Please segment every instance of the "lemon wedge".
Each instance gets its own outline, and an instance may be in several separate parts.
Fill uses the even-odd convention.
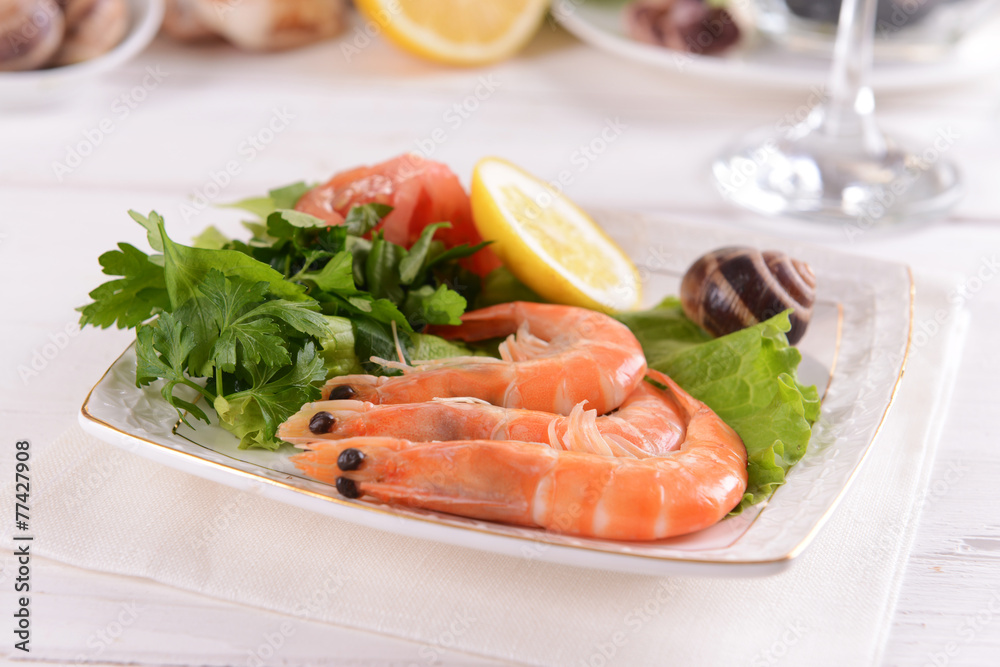
[[[536,32],[549,5],[549,0],[356,0],[356,5],[367,18],[382,28],[386,37],[394,44],[411,53],[439,62],[458,65],[478,65],[502,60],[517,53]]]
[[[548,185],[508,162],[498,158],[485,158],[476,165],[472,179],[471,198],[474,222],[483,239],[494,240],[492,248],[512,273],[525,284],[547,300],[610,312],[638,308],[641,298],[640,277],[635,266],[627,256],[585,212]]]

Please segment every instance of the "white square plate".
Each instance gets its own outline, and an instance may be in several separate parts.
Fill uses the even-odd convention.
[[[812,323],[798,346],[804,357],[798,376],[805,384],[817,383],[823,396],[822,412],[804,458],[788,472],[787,481],[768,501],[696,534],[652,542],[621,542],[565,536],[538,529],[518,527],[340,497],[332,486],[306,478],[288,462],[288,451],[238,450],[236,438],[219,427],[200,425],[194,430],[179,424],[175,410],[160,397],[158,384],[136,388],[134,346],[126,350],[94,387],[81,408],[82,426],[96,437],[172,467],[243,490],[376,529],[483,550],[577,566],[650,574],[694,574],[724,576],[764,575],[782,570],[800,553],[830,515],[869,450],[889,408],[902,375],[912,328],[913,280],[907,267],[752,233],[698,226],[616,212],[597,213],[595,217],[639,265],[649,305],[677,291],[682,273],[700,254],[730,244],[782,250],[811,264],[817,276],[818,296]]]

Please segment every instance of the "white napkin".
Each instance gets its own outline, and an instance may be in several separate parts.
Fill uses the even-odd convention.
[[[573,568],[481,552],[376,531],[244,493],[159,465],[96,440],[74,427],[33,462],[33,550],[42,555],[85,568],[144,577],[208,595],[303,617],[410,639],[430,645],[420,655],[432,663],[437,646],[523,663],[591,666],[655,664],[734,665],[865,665],[878,663],[886,637],[959,357],[963,330],[961,314],[952,312],[940,331],[913,351],[897,401],[848,495],[814,542],[787,572],[768,578],[656,578]],[[917,283],[917,322],[947,307],[944,289],[923,281]],[[3,498],[14,496],[5,486]]]

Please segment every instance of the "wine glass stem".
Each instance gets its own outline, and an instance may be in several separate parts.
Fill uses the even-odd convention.
[[[868,82],[872,63],[876,8],[878,0],[843,0],[840,14],[826,101],[820,131],[832,139],[858,144],[864,152],[874,156],[885,153],[885,142],[874,121],[874,97]]]

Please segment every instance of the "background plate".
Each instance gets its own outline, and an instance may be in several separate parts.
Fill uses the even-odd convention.
[[[235,438],[219,427],[178,428],[176,411],[159,396],[159,384],[135,388],[135,358],[132,346],[115,362],[90,393],[81,409],[81,423],[90,434],[146,457],[205,478],[348,521],[398,533],[483,550],[577,566],[650,574],[702,574],[729,576],[769,574],[784,568],[808,543],[832,511],[868,451],[890,405],[902,373],[911,333],[913,288],[909,268],[756,234],[706,228],[619,212],[595,212],[595,218],[623,247],[639,265],[648,304],[677,291],[682,273],[699,255],[721,246],[739,244],[782,250],[811,264],[817,276],[818,301],[811,326],[799,345],[804,357],[799,379],[826,389],[821,413],[805,456],[788,474],[788,481],[766,502],[699,533],[655,542],[637,543],[580,538],[426,511],[392,507],[373,502],[345,500],[330,485],[305,478],[287,461],[288,452],[240,451]]]
[[[625,32],[622,11],[628,0],[553,0],[552,13],[565,28],[583,41],[605,51],[630,59],[705,80],[768,88],[800,89],[826,85],[830,66],[830,59],[790,51],[771,43],[752,31],[745,31],[741,43],[721,56],[706,56],[679,52],[634,41]],[[871,77],[871,86],[877,90],[911,90],[949,85],[981,77],[1000,68],[1000,41],[995,38],[998,21],[995,15],[988,25],[980,26],[964,38],[945,57],[933,62],[897,62],[876,60]]]

